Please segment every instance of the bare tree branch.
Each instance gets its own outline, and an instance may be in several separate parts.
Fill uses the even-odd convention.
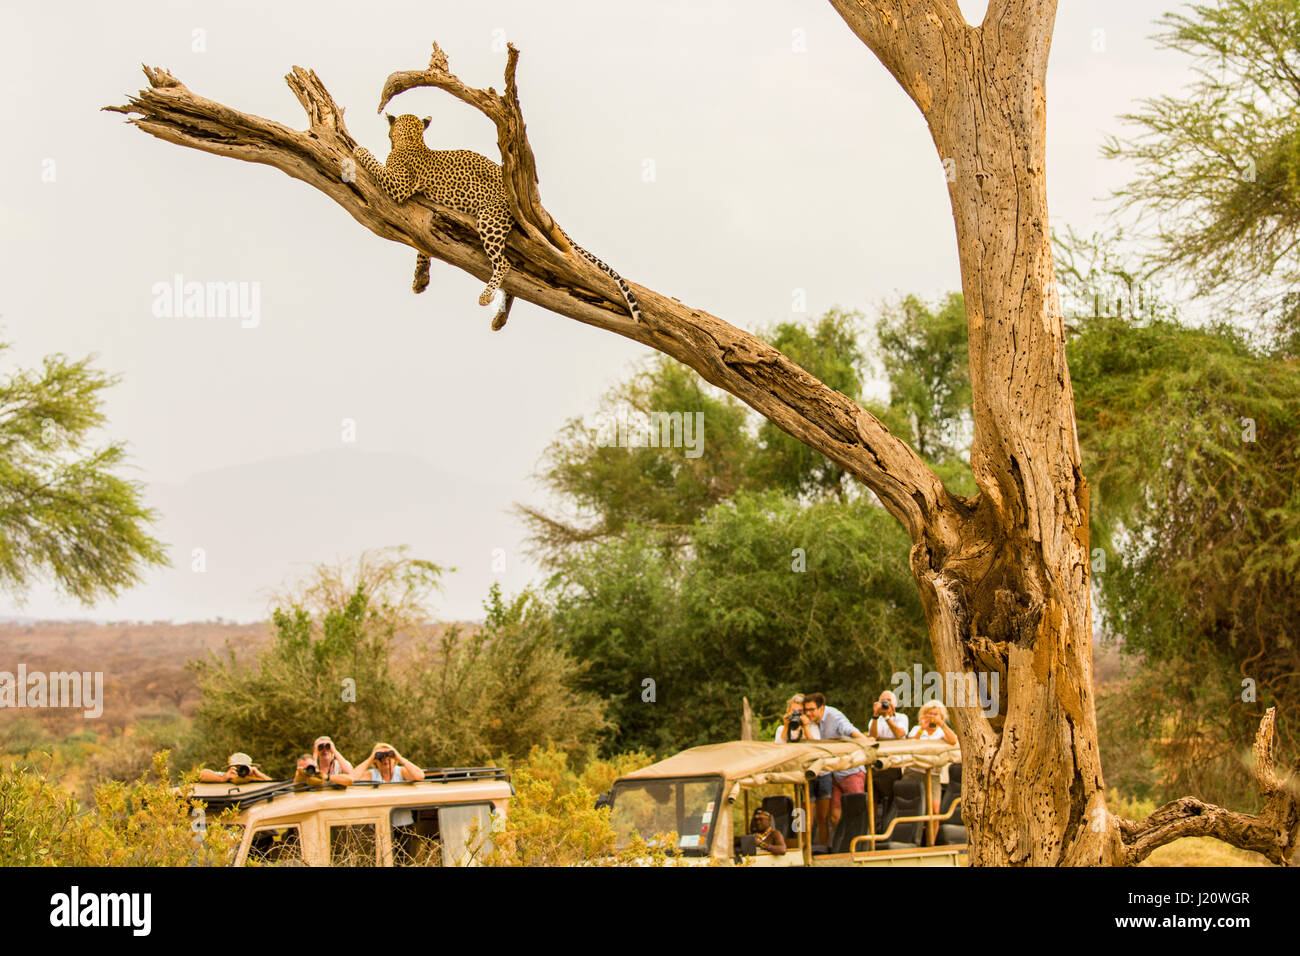
[[[737,396],[789,434],[813,448],[866,484],[917,541],[927,534],[927,522],[939,511],[950,517],[964,512],[917,453],[851,399],[820,382],[758,337],[670,297],[633,285],[646,322],[639,325],[628,316],[614,283],[577,256],[563,255],[550,243],[541,202],[521,195],[534,168],[510,74],[505,98],[466,87],[447,72],[437,49],[429,70],[391,75],[385,85],[382,102],[416,85],[434,85],[477,107],[510,133],[505,155],[514,155],[514,177],[509,186],[532,228],[512,230],[506,249],[513,266],[503,285],[506,292],[562,315],[633,339],[682,361],[711,383]],[[404,244],[485,280],[492,271],[469,216],[417,196],[398,204],[362,172],[352,177],[354,140],[344,125],[342,111],[313,72],[296,66],[286,78],[312,123],[305,133],[198,96],[164,70],[144,68],[151,85],[123,105],[105,108],[128,115],[135,126],[168,142],[242,160],[270,165],[324,192],[373,233]]]
[[[851,29],[874,53],[928,118],[945,102],[951,89],[953,73],[949,68],[963,42],[964,32],[970,29],[954,0],[829,0]]]
[[[1275,771],[1275,730],[1276,708],[1269,708],[1261,722],[1254,746],[1253,774],[1264,798],[1264,809],[1257,815],[1227,810],[1188,796],[1164,805],[1142,821],[1118,820],[1128,865],[1137,864],[1157,848],[1180,838],[1192,836],[1209,836],[1242,849],[1258,852],[1274,863],[1285,866],[1295,865],[1296,838],[1300,833],[1300,760],[1296,761],[1287,779],[1279,778]]]

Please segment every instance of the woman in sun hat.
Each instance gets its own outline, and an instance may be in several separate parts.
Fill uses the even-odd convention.
[[[255,781],[268,781],[273,779],[263,773],[247,754],[241,752],[237,752],[230,755],[227,764],[228,769],[224,772],[213,771],[205,768],[200,771],[199,782],[204,783],[213,783],[228,782],[237,784]]]

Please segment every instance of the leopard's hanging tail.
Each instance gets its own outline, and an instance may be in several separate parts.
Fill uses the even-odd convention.
[[[630,314],[634,321],[640,323],[644,321],[638,301],[626,281],[611,267],[593,254],[578,245],[561,229],[565,238],[576,252],[614,280],[624,299]]]
[[[638,301],[626,281],[614,270],[610,266],[588,251],[574,244],[573,247],[575,251],[613,279],[618,287],[625,301],[631,316],[637,323],[644,322]]]

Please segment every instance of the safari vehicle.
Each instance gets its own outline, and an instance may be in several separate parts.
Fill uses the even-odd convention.
[[[966,833],[960,819],[960,749],[941,740],[870,740],[836,739],[795,743],[736,741],[695,747],[617,779],[607,797],[620,849],[636,834],[649,841],[668,831],[679,835],[675,853],[762,866],[853,865],[953,866],[965,863]],[[829,847],[812,846],[813,815],[810,802],[810,784],[819,774],[865,764],[868,776],[864,794],[848,794],[843,797],[842,815]],[[773,826],[784,834],[788,850],[783,856],[756,849],[746,833],[753,809],[761,807],[772,814]],[[872,785],[876,774],[895,769],[920,772],[893,784],[893,798],[887,806],[877,807]],[[948,765],[949,784],[940,784],[941,769]],[[934,799],[940,800],[939,813],[930,811]]]
[[[226,783],[195,785],[192,797],[214,815],[232,807],[239,812],[232,822],[244,830],[234,865],[473,866],[490,847],[491,830],[503,823],[513,789],[505,769],[485,767],[426,770],[423,781],[380,783],[364,780],[347,787],[314,787],[285,780],[234,785]]]

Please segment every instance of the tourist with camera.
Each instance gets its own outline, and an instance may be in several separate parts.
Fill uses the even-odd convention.
[[[907,716],[897,712],[897,698],[891,690],[885,690],[880,694],[879,698],[873,705],[872,735],[877,739],[893,739],[907,737],[909,728],[909,720]]]
[[[804,694],[796,694],[787,703],[787,708],[774,737],[775,742],[784,742],[793,743],[820,739],[819,729],[804,712]]]
[[[912,729],[908,735],[909,737],[924,740],[941,739],[953,746],[958,746],[958,739],[947,723],[948,718],[946,708],[940,701],[934,700],[922,705],[918,713],[918,726]]]
[[[878,740],[904,738],[908,735],[909,721],[907,716],[898,712],[897,698],[893,691],[883,690],[873,705],[873,717],[869,726],[871,735]],[[873,774],[873,788],[876,805],[880,807],[887,807],[893,800],[894,786],[904,775],[900,768],[895,767],[879,771]]]
[[[226,782],[236,784],[240,784],[258,781],[269,781],[273,779],[263,773],[247,754],[239,752],[230,755],[228,761],[228,769],[224,772],[215,771],[204,768],[200,772],[199,783],[217,783]]]
[[[305,753],[299,757],[294,778],[294,783],[305,783],[315,786],[326,785],[349,786],[353,781],[353,769],[351,764],[335,749],[331,737],[321,736],[316,739],[314,746],[314,753]]]

